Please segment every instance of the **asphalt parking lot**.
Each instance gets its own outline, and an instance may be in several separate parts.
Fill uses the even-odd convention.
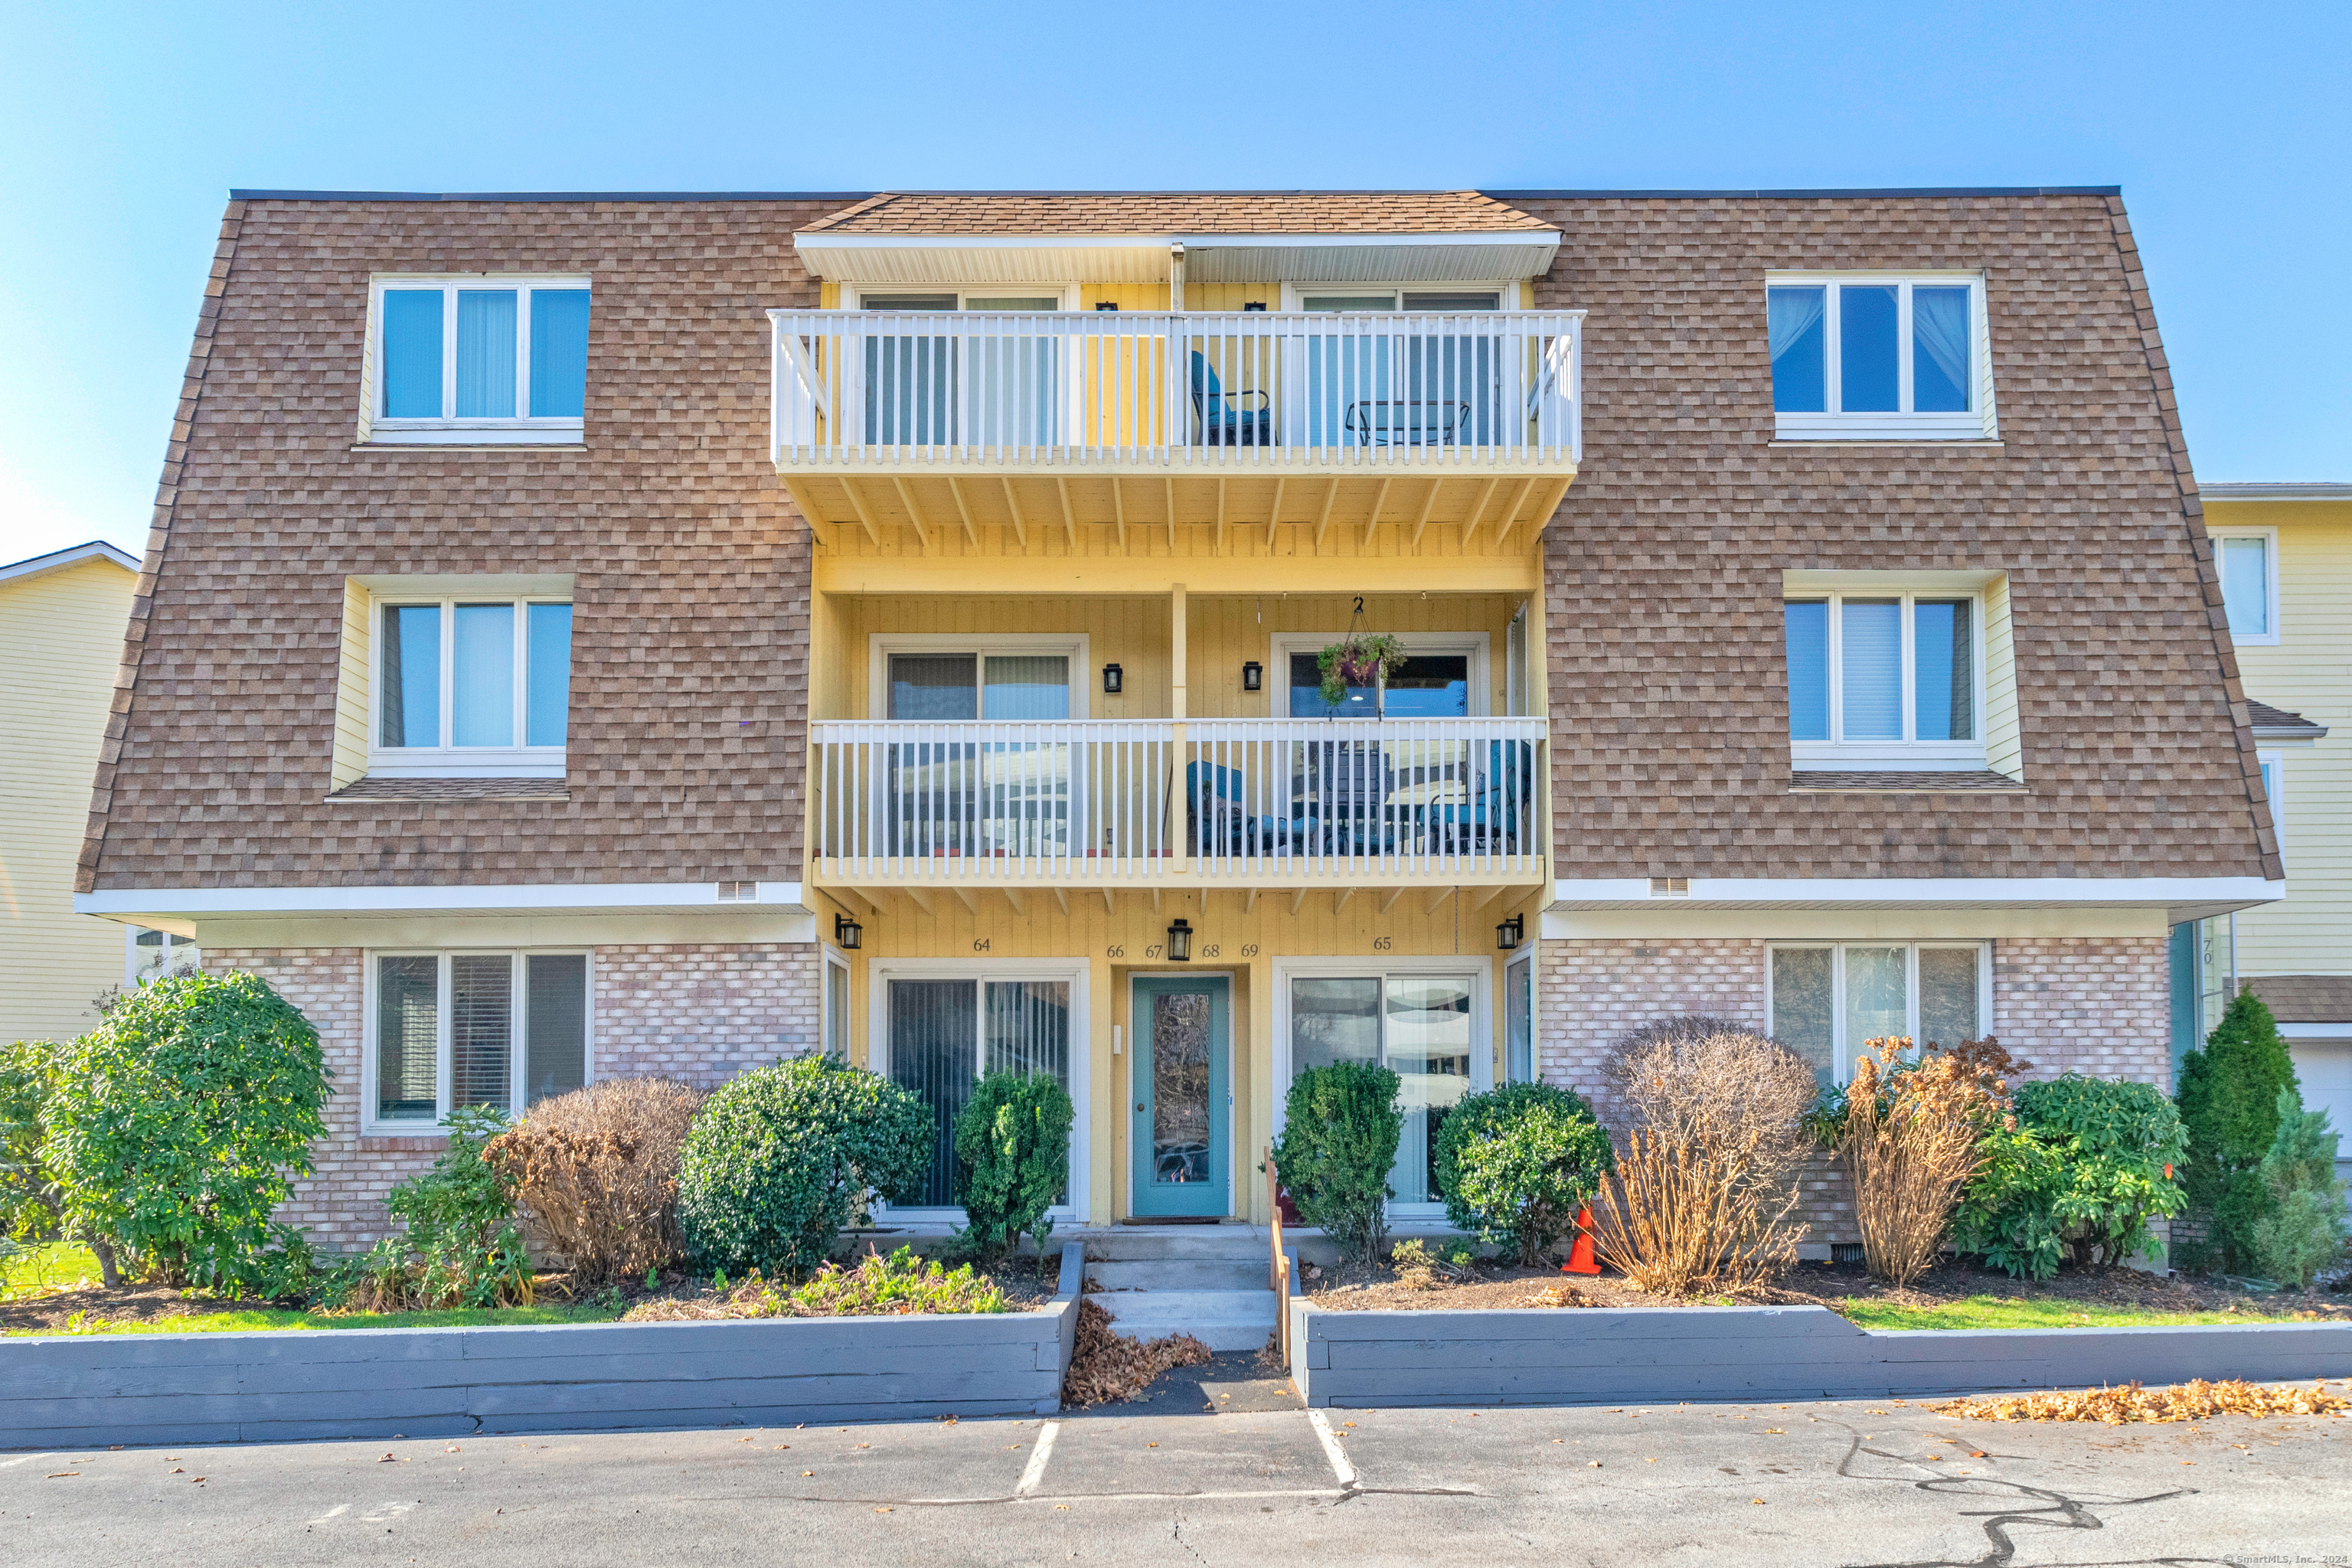
[[[1964,1424],[1897,1404],[1309,1412],[1236,1356],[1162,1386],[1148,1402],[1051,1419],[934,1421],[863,1426],[0,1454],[0,1559],[13,1564],[421,1563],[437,1564],[1167,1562],[1265,1564],[1342,1552],[1358,1563],[1936,1564],[2322,1563],[2352,1561],[2352,1423],[2303,1418],[2121,1427]]]

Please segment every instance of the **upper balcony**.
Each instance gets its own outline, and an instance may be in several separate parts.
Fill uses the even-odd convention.
[[[1402,525],[1415,548],[1427,530],[1539,530],[1574,475],[1580,454],[1580,311],[1203,311],[773,310],[772,458],[811,523],[880,542],[885,530],[907,530],[928,550],[938,536],[1008,528],[1025,548],[1031,536],[1108,524],[1125,550],[1129,531],[1213,527],[1221,550],[1228,529],[1305,523],[1318,552],[1329,531]]]

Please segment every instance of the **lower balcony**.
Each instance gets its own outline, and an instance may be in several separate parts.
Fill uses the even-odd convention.
[[[982,889],[1099,891],[1215,888],[1246,890],[1529,885],[1546,878],[1545,723],[1539,717],[1465,719],[1108,721],[1043,722],[824,721],[812,724],[812,880],[838,888],[973,892]]]

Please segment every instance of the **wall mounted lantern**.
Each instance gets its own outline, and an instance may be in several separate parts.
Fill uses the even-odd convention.
[[[1167,958],[1172,962],[1189,962],[1192,930],[1184,918],[1179,916],[1167,930]]]
[[[1244,662],[1243,668],[1243,690],[1250,692],[1261,691],[1263,685],[1263,667],[1260,662],[1253,660]]]
[[[1108,663],[1102,667],[1102,689],[1107,694],[1119,694],[1123,689],[1123,668],[1118,663]]]
[[[1497,948],[1507,951],[1515,950],[1524,940],[1524,916],[1515,913],[1496,926]]]
[[[845,916],[837,914],[835,919],[835,938],[836,945],[844,951],[858,951],[862,942],[862,926],[856,921]]]

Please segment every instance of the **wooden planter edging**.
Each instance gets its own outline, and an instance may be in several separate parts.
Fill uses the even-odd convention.
[[[2352,1323],[1983,1331],[1866,1331],[1825,1308],[1533,1309],[1490,1311],[1345,1311],[1315,1309],[1294,1299],[1290,1366],[1308,1406],[1480,1405],[1774,1401],[1961,1394],[2235,1377],[2269,1381],[2352,1375]]]
[[[213,1444],[241,1441],[898,1420],[934,1416],[1051,1414],[1057,1409],[1075,1334],[1083,1248],[1064,1247],[1058,1293],[1048,1309],[1028,1312],[472,1328],[52,1336],[0,1339],[0,1447],[66,1448],[112,1443]]]

